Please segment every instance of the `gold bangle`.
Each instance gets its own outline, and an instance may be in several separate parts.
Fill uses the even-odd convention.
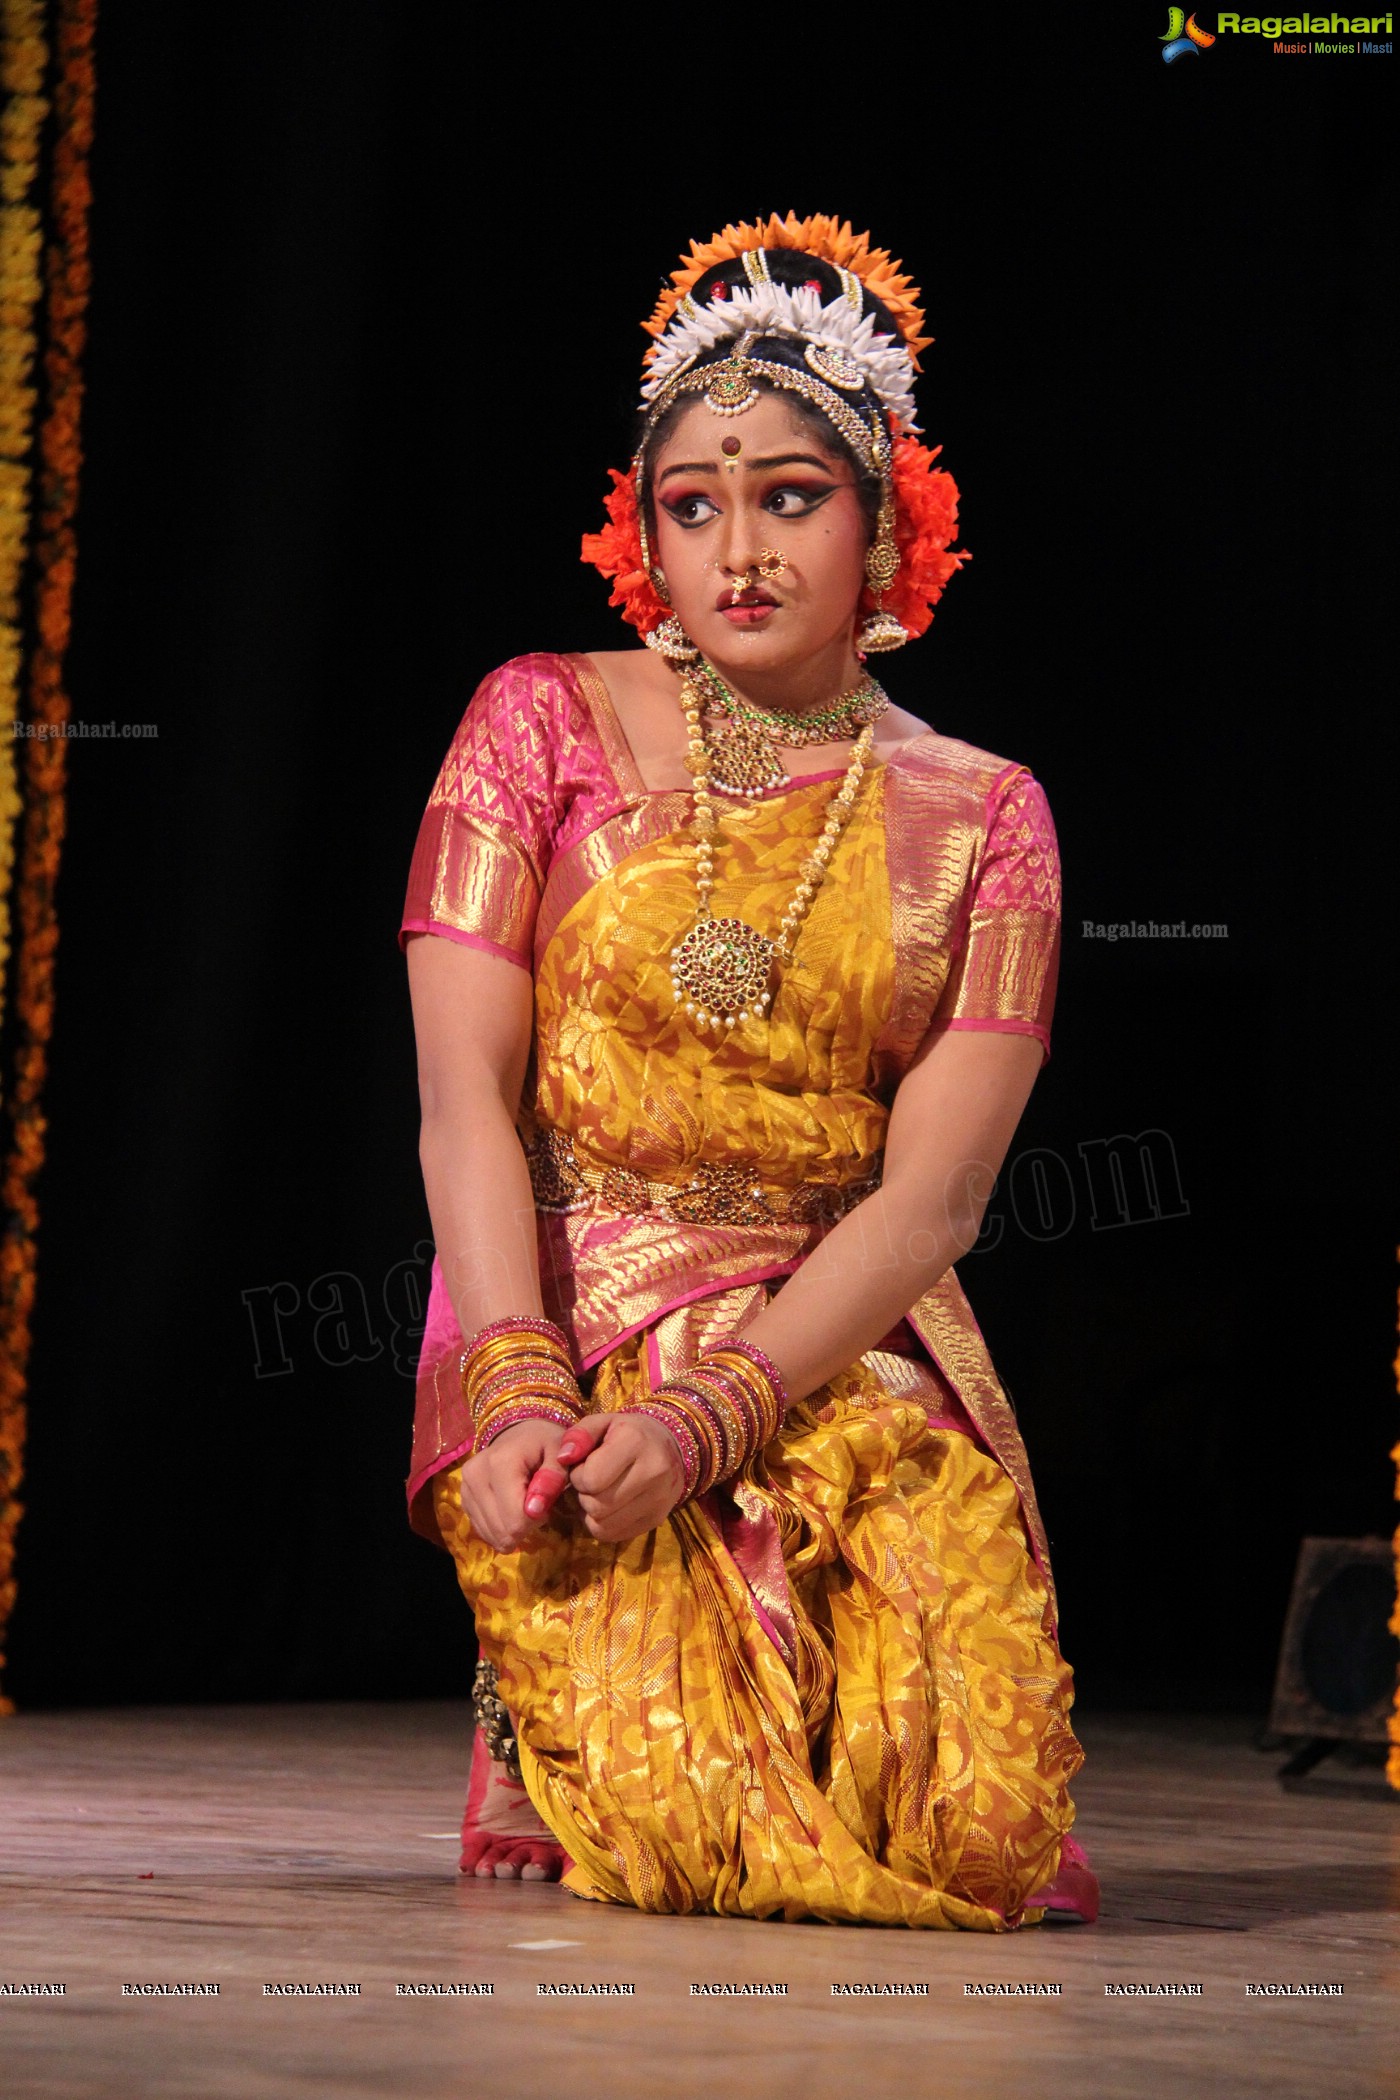
[[[588,1408],[575,1375],[567,1339],[561,1329],[543,1315],[518,1315],[494,1321],[479,1331],[461,1357],[460,1384],[472,1420],[475,1447],[482,1450],[506,1427],[529,1418],[543,1418],[569,1425]]]

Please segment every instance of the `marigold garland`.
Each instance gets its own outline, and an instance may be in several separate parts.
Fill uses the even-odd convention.
[[[70,622],[76,546],[73,526],[80,468],[81,359],[90,276],[88,251],[89,177],[95,86],[92,49],[98,0],[53,0],[54,63],[50,223],[45,255],[44,370],[46,405],[37,448],[38,518],[32,546],[32,644],[27,677],[28,719],[34,724],[61,725],[70,713],[62,675]],[[17,887],[19,944],[15,967],[9,1143],[0,1194],[0,1637],[14,1602],[14,1540],[18,1519],[38,1214],[33,1185],[43,1160],[45,1124],[41,1103],[52,1023],[56,884],[64,826],[67,739],[50,735],[25,740],[23,825]],[[28,80],[42,81],[42,9],[32,0],[2,0],[7,85],[11,28],[24,32]],[[0,390],[8,395],[14,374],[7,364],[0,372]]]
[[[935,464],[942,447],[930,449],[911,437],[900,436],[893,446],[892,475],[896,506],[895,535],[902,559],[900,569],[883,602],[913,637],[923,634],[931,623],[934,608],[954,570],[971,558],[969,551],[949,548],[957,528],[958,490],[952,475]],[[658,626],[669,614],[646,573],[643,560],[634,476],[609,468],[613,487],[603,501],[609,522],[601,531],[583,536],[581,558],[613,583],[609,604],[621,608],[623,618],[644,636]],[[873,611],[875,602],[868,588],[862,593],[861,610]]]
[[[4,0],[0,8],[0,93],[5,100],[0,126],[0,1019],[3,1015],[10,942],[10,893],[14,862],[14,834],[21,810],[15,759],[22,654],[21,595],[30,520],[31,445],[34,408],[35,315],[42,287],[42,224],[35,197],[42,127],[49,108],[43,90],[48,58],[41,0]]]
[[[1390,1747],[1387,1762],[1387,1778],[1392,1788],[1400,1792],[1400,1685],[1397,1685],[1393,1709],[1388,1724]],[[1393,1543],[1395,1560],[1397,1595],[1395,1609],[1388,1623],[1390,1632],[1400,1639],[1400,1528],[1396,1530]],[[1400,1442],[1390,1454],[1397,1467],[1395,1497],[1400,1502]],[[1397,1352],[1393,1367],[1398,1393],[1400,1393],[1400,1351]],[[1397,1292],[1397,1332],[1400,1332],[1400,1292]],[[1400,1260],[1400,1248],[1397,1248],[1397,1260]]]
[[[0,8],[0,91],[5,101],[0,127],[0,1015],[3,1019],[9,959],[15,830],[22,808],[16,777],[16,738],[22,658],[22,589],[30,521],[31,445],[34,407],[35,313],[41,290],[42,227],[35,199],[41,131],[49,106],[42,92],[48,59],[41,0],[4,0]],[[0,1639],[13,1602],[13,1543],[21,1508],[16,1498],[21,1472],[24,1430],[23,1385],[13,1377],[8,1352],[0,1347]],[[9,1702],[0,1697],[0,1714],[11,1710]]]

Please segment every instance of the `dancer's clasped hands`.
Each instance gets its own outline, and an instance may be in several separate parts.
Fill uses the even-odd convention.
[[[575,1493],[589,1533],[602,1541],[617,1542],[644,1535],[657,1527],[685,1495],[685,1469],[675,1439],[663,1425],[645,1415],[624,1412],[587,1415],[567,1431],[557,1455],[559,1463],[569,1468],[567,1484]],[[548,1492],[543,1483],[537,1483],[537,1494]],[[527,1499],[527,1512],[536,1505],[533,1497]]]
[[[648,1533],[663,1521],[685,1494],[685,1470],[676,1441],[661,1423],[639,1413],[622,1412],[589,1414],[566,1430],[547,1420],[526,1421],[501,1432],[484,1451],[462,1466],[461,1503],[475,1530],[500,1551],[515,1551],[546,1523],[566,1491],[574,1493],[588,1533],[602,1541],[619,1542]]]

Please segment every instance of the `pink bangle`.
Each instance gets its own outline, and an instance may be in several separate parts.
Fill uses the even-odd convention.
[[[702,1459],[699,1447],[689,1426],[682,1417],[662,1403],[641,1402],[621,1412],[646,1415],[660,1422],[671,1435],[677,1446],[682,1463],[685,1487],[681,1500],[688,1500],[693,1494],[701,1473]]]
[[[568,1340],[563,1331],[556,1323],[542,1314],[504,1316],[484,1326],[474,1335],[463,1353],[463,1363],[483,1344],[498,1336],[515,1332],[528,1332],[544,1336],[560,1345],[567,1355],[569,1351]]]
[[[729,1384],[721,1376],[718,1380],[720,1400],[728,1405],[717,1403],[715,1391],[706,1381],[701,1366],[697,1363],[679,1373],[658,1391],[676,1390],[709,1421],[715,1447],[718,1478],[728,1478],[742,1461],[743,1425],[738,1419]]]
[[[483,1451],[505,1430],[527,1420],[538,1419],[553,1422],[566,1429],[573,1427],[577,1417],[572,1413],[544,1402],[525,1402],[517,1406],[504,1409],[491,1420],[474,1441],[473,1456]]]
[[[735,1338],[709,1344],[709,1348],[737,1351],[747,1354],[764,1374],[769,1382],[784,1414],[790,1406],[791,1402],[781,1372],[772,1358],[758,1346],[741,1338]],[[701,1351],[699,1361],[703,1360],[709,1349]]]

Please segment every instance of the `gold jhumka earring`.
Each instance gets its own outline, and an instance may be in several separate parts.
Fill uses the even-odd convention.
[[[685,632],[678,617],[673,614],[644,636],[645,645],[671,664],[691,664],[698,660],[700,652]]]
[[[865,558],[865,578],[875,598],[875,611],[858,627],[854,645],[861,656],[897,649],[911,639],[907,630],[883,605],[883,597],[896,578],[902,559],[895,537],[895,517],[889,447],[878,419],[874,419],[875,450],[882,480],[882,491],[875,536]]]

